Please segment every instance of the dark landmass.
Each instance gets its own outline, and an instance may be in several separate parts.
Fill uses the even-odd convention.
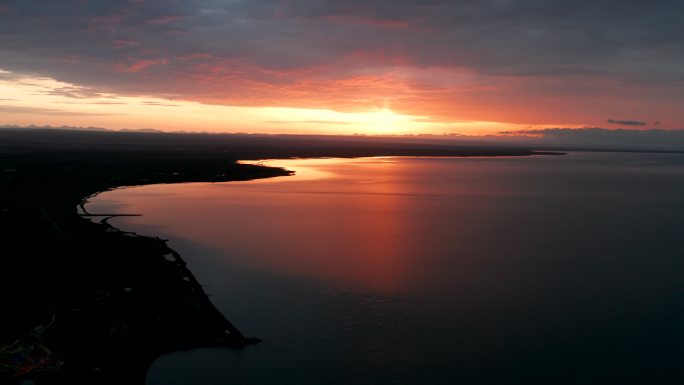
[[[436,134],[384,134],[362,135],[358,134],[342,136],[338,135],[252,134],[204,134],[204,136],[221,137],[223,141],[237,144],[268,140],[295,140],[301,144],[308,142],[342,142],[356,146],[370,146],[374,143],[383,143],[383,147],[389,142],[396,144],[420,144],[457,146],[475,148],[482,150],[503,149],[526,149],[533,148],[538,151],[565,152],[571,151],[592,152],[666,153],[684,153],[684,129],[665,129],[661,128],[639,129],[586,127],[582,128],[559,128],[531,129],[512,131],[502,131],[497,134],[488,135]],[[95,127],[70,127],[0,125],[0,130],[62,131],[66,130],[93,132],[164,133],[156,129],[121,129],[117,130]],[[192,133],[185,132],[197,136],[203,136],[196,132]]]
[[[247,160],[273,158],[308,157],[412,156],[504,156],[557,155],[559,152],[533,151],[527,146],[498,145],[489,143],[468,143],[461,140],[431,140],[420,137],[305,135],[216,134],[198,134],[98,131],[75,131],[52,129],[7,129],[0,129],[0,148],[4,151],[21,151],[27,149],[54,152],[102,152],[106,154],[136,154],[148,156],[152,159],[160,155],[166,156],[187,152],[202,157],[218,157],[231,160]]]
[[[365,138],[136,133],[0,129],[0,229],[2,236],[2,265],[0,276],[0,383],[13,384],[29,378],[37,384],[143,384],[148,367],[158,356],[170,351],[210,346],[243,347],[258,340],[246,337],[214,307],[179,255],[167,247],[164,240],[120,232],[107,224],[107,216],[82,216],[77,209],[91,195],[120,186],[201,181],[218,182],[288,175],[288,170],[235,163],[240,159],[308,157],[405,156],[514,156],[558,154],[518,148],[490,148],[402,142]]]

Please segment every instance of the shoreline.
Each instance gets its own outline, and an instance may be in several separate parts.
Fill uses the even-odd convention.
[[[147,368],[159,355],[172,351],[214,346],[241,348],[258,340],[246,338],[211,302],[180,255],[168,247],[163,239],[122,232],[106,222],[106,216],[97,222],[78,214],[89,198],[113,189],[154,184],[245,181],[292,174],[285,169],[234,163],[239,159],[251,159],[386,156],[526,156],[539,154],[529,150],[428,147],[420,145],[397,148],[392,143],[384,147],[338,147],[333,142],[323,146],[293,147],[287,142],[252,144],[227,148],[225,143],[206,142],[190,144],[183,141],[167,142],[168,136],[136,136],[150,141],[142,143],[96,142],[100,134],[51,133],[49,142],[30,133],[0,132],[0,231],[4,234],[6,250],[20,250],[15,254],[6,254],[0,277],[0,299],[6,306],[7,315],[0,320],[0,383],[37,379],[42,384],[144,384]],[[36,347],[55,365],[49,367],[29,366],[27,362],[16,362],[7,367],[5,360],[17,360],[5,354],[17,344]],[[110,134],[107,138],[127,138],[131,136]],[[22,371],[12,371],[15,366],[23,367]]]
[[[55,231],[26,230],[17,240],[21,243],[38,243],[29,239],[49,237],[34,254],[47,274],[41,281],[52,282],[46,287],[28,295],[20,301],[31,303],[48,293],[45,306],[38,304],[31,312],[24,311],[15,324],[4,328],[0,348],[38,348],[43,352],[39,360],[55,364],[51,368],[34,366],[25,371],[0,371],[0,380],[15,381],[38,379],[44,384],[106,384],[113,383],[144,384],[147,369],[157,357],[165,353],[204,347],[223,347],[239,349],[261,341],[257,338],[247,337],[216,308],[181,256],[159,237],[141,235],[121,230],[107,222],[111,215],[92,220],[82,214],[92,215],[85,206],[90,198],[114,189],[163,183],[216,182],[240,181],[292,174],[278,168],[255,166],[241,166],[228,163],[227,167],[241,172],[209,176],[195,175],[147,177],[116,184],[90,185],[70,211],[62,205],[67,200],[59,199],[57,211],[31,200],[13,207],[9,202],[18,200],[2,195],[0,199],[3,207],[22,216],[29,228],[39,220],[22,206],[35,205],[45,219],[58,224],[59,234]],[[37,346],[31,330],[42,327],[46,328]],[[32,278],[31,267],[25,266],[27,275],[16,277],[17,282]],[[2,292],[8,294],[13,283],[5,281]],[[25,367],[29,363],[13,362],[14,366]],[[0,360],[5,360],[7,355],[1,354]],[[90,258],[94,252],[98,259]]]

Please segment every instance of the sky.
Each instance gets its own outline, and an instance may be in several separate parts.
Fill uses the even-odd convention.
[[[475,135],[546,132],[550,129],[594,127],[637,130],[684,128],[684,29],[682,0],[574,0],[570,1],[528,0],[75,0],[48,1],[0,0],[0,124],[73,126],[223,132],[369,134],[452,134]]]

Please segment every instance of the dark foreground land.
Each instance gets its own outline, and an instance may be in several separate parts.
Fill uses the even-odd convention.
[[[0,232],[2,241],[0,252],[0,383],[10,384],[30,380],[37,384],[143,384],[148,366],[160,355],[169,351],[209,346],[243,347],[259,340],[246,337],[214,307],[179,255],[167,247],[164,240],[123,233],[109,226],[105,216],[82,216],[77,209],[89,195],[120,186],[198,181],[217,182],[289,175],[286,170],[235,163],[239,159],[255,159],[292,157],[413,156],[524,156],[544,153],[517,148],[485,148],[361,138],[92,132],[20,129],[0,131]]]

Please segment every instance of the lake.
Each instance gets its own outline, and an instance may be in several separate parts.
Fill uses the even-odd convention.
[[[161,356],[148,371],[148,385],[257,384],[261,385],[448,384],[684,384],[684,154],[576,153],[560,156],[481,158],[379,158],[274,160],[265,163],[297,171],[295,176],[241,182],[156,185],[119,189],[96,196],[87,206],[90,212],[141,213],[141,217],[119,217],[110,222],[123,230],[170,239],[169,245],[182,255],[215,304],[245,335],[261,337],[265,342],[242,350],[202,349]]]

